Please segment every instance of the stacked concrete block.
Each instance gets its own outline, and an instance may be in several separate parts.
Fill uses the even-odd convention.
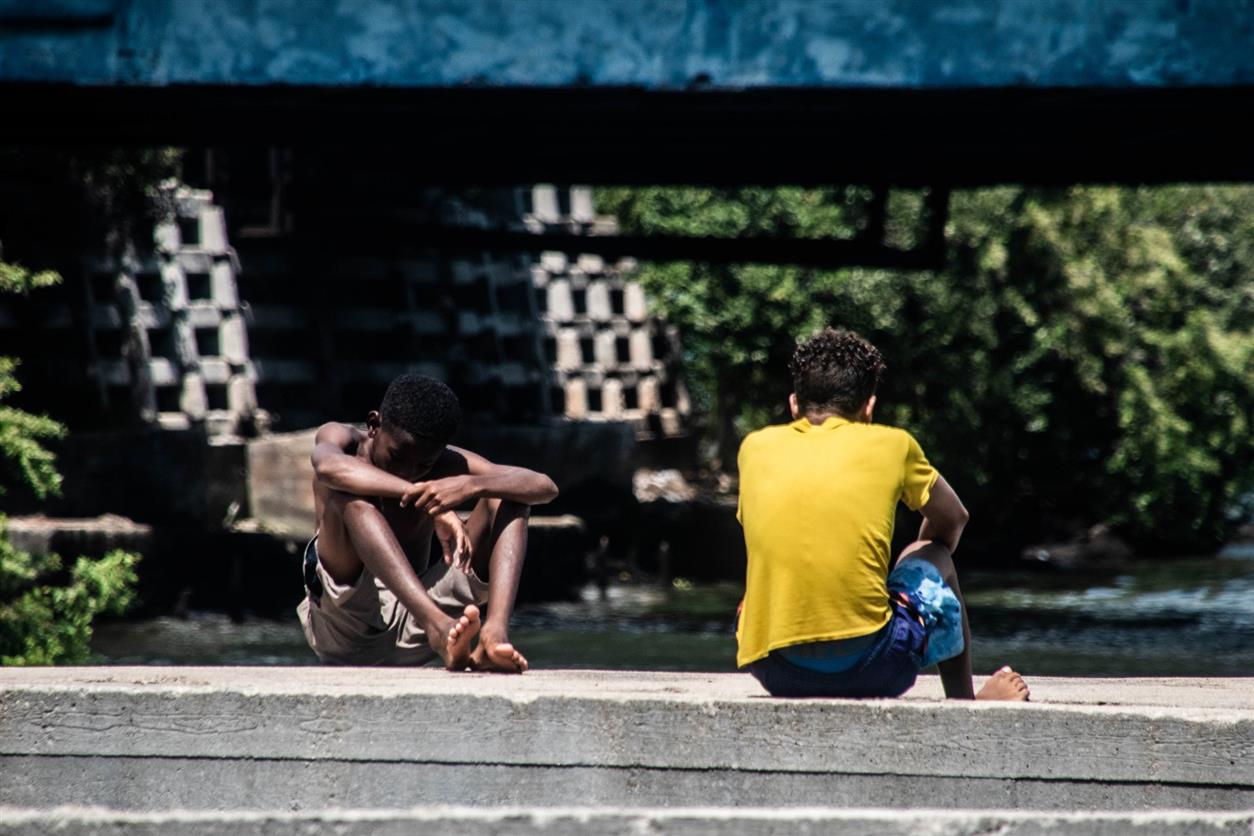
[[[556,379],[554,412],[573,420],[629,420],[644,435],[676,435],[685,431],[690,410],[689,400],[680,375],[680,349],[677,332],[649,313],[645,292],[636,277],[637,263],[628,257],[609,262],[595,254],[545,252],[535,261],[532,271],[550,362]],[[577,186],[564,189],[542,184],[521,191],[517,203],[523,214],[522,228],[534,231],[558,230],[592,235],[615,233],[614,219],[595,215],[590,188]]]
[[[174,430],[203,424],[212,436],[233,435],[265,418],[257,406],[246,330],[236,282],[238,265],[228,241],[222,212],[208,192],[172,186],[168,195],[171,213],[154,226],[150,245],[132,242],[115,252],[88,260],[86,290],[93,373],[107,400],[130,400],[130,412],[142,421]]]

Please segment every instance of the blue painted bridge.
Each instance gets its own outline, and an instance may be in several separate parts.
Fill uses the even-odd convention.
[[[461,183],[550,179],[592,182],[871,182],[900,184],[1251,179],[1249,114],[1254,97],[1254,3],[1244,0],[425,0],[0,0],[0,108],[7,142],[249,143],[399,147],[427,165],[432,177]]]

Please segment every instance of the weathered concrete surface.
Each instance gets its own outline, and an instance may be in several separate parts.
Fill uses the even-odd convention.
[[[63,803],[145,808],[236,806],[256,809],[394,806],[397,795],[479,803],[561,804],[574,780],[586,804],[670,806],[699,798],[732,805],[813,803],[815,791],[835,804],[1121,810],[1146,808],[1243,809],[1254,803],[1254,689],[1251,680],[1034,680],[1035,702],[1026,705],[945,703],[936,679],[928,676],[904,699],[895,701],[771,700],[747,676],[585,671],[533,671],[521,677],[357,669],[78,668],[0,671],[0,760],[7,779],[0,787],[0,803],[26,806]]]
[[[479,86],[639,86],[647,89],[787,87],[1061,87],[1227,85],[1254,83],[1254,8],[1241,0],[1054,0],[1045,4],[1025,0],[656,0],[530,0],[524,3],[482,0],[371,0],[321,5],[315,16],[303,0],[130,0],[64,0],[34,4],[25,0],[0,0],[0,68],[0,81],[65,82],[98,85],[314,85],[442,87]]]
[[[980,836],[994,832],[1002,836],[1067,833],[1081,836],[1132,833],[1144,836],[1167,834],[1250,834],[1254,813],[1226,814],[1167,812],[1148,814],[1068,814],[923,810],[905,811],[813,808],[800,810],[688,808],[676,810],[564,808],[537,810],[523,807],[489,810],[474,807],[434,806],[409,809],[372,811],[332,810],[313,815],[288,812],[125,813],[86,809],[28,810],[0,807],[0,834],[7,836],[41,836],[51,830],[66,836],[127,833],[159,836],[250,834],[333,834],[340,836],[392,836],[396,834],[473,834],[477,836],[496,834],[625,834],[769,834],[773,833],[904,836],[923,833],[938,836]]]

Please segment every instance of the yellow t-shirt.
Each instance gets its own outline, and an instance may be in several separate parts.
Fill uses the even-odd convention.
[[[886,585],[896,503],[901,501],[914,511],[926,503],[939,473],[929,464],[918,442],[905,430],[833,417],[816,426],[804,418],[787,425],[770,426],[746,436],[739,451],[740,487],[738,517],[743,527],[748,557],[746,592],[738,628],[738,666],[744,666],[777,649],[801,643],[836,640],[867,635],[880,629],[890,618]]]

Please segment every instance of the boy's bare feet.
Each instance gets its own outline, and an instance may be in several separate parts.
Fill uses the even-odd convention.
[[[976,695],[976,699],[985,700],[1018,701],[1028,701],[1030,694],[1028,687],[1022,676],[1007,666],[1000,669],[991,676]]]
[[[432,647],[443,660],[447,669],[451,671],[463,671],[471,662],[471,644],[481,625],[478,607],[471,604],[465,607],[462,616],[455,620],[451,620],[447,631],[442,638],[432,642]]]
[[[485,632],[480,638],[480,642],[471,655],[470,666],[475,670],[491,672],[522,673],[528,669],[527,661],[504,636],[499,636]]]

